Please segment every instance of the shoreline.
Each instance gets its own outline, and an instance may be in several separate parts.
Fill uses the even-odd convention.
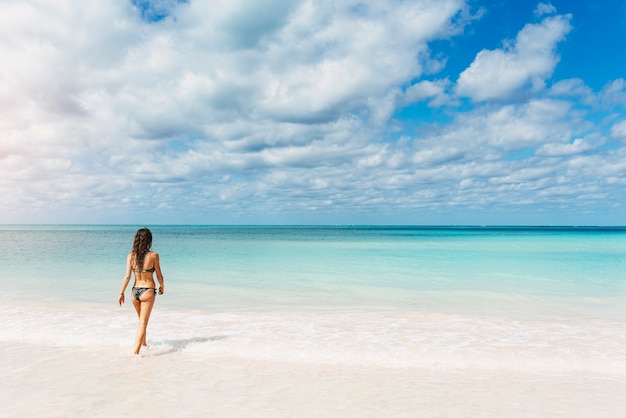
[[[7,417],[36,416],[153,416],[306,417],[327,417],[497,416],[530,417],[558,415],[573,417],[626,415],[626,365],[624,321],[589,318],[516,319],[497,316],[407,312],[213,312],[173,309],[162,306],[155,310],[148,329],[149,349],[134,357],[130,352],[137,321],[131,306],[75,304],[15,301],[0,308],[0,372],[12,378],[0,383],[0,402],[8,406],[4,412]],[[133,395],[132,386],[141,386],[141,396]]]
[[[103,353],[98,350],[67,351],[57,347],[51,358],[32,353],[33,366],[17,375],[13,382],[6,380],[0,384],[0,402],[8,406],[4,412],[8,417],[29,415],[44,416],[103,416],[122,415],[132,417],[151,414],[155,416],[310,417],[326,416],[335,417],[398,417],[439,415],[453,417],[478,416],[503,416],[528,417],[561,415],[571,417],[602,416],[622,416],[626,411],[626,401],[623,396],[626,386],[626,378],[579,372],[557,373],[508,372],[467,369],[446,372],[430,368],[389,368],[373,365],[368,367],[316,364],[287,361],[254,361],[228,356],[217,356],[206,359],[192,352],[175,352],[139,358],[119,354],[98,363]],[[20,395],[25,386],[37,389],[36,395],[27,399]],[[131,385],[141,385],[141,396],[132,395]],[[99,381],[97,385],[85,381],[84,372],[90,372],[90,379]],[[10,353],[5,345],[0,345],[4,358]],[[58,381],[62,367],[64,379]]]

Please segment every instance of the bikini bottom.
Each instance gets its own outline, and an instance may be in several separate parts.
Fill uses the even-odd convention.
[[[142,294],[148,290],[154,290],[154,293],[156,296],[157,292],[156,288],[140,287],[132,287],[132,293],[134,297],[137,301],[140,301],[140,298]]]

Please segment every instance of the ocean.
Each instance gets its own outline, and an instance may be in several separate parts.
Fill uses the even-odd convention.
[[[131,355],[137,321],[127,288],[125,305],[118,307],[117,299],[136,226],[92,225],[0,225],[0,370],[5,377],[0,384],[0,416],[117,417],[122,416],[311,417],[520,416],[617,417],[626,415],[626,227],[438,227],[366,226],[150,226],[165,278],[165,295],[158,296],[148,327],[148,346],[139,356]]]

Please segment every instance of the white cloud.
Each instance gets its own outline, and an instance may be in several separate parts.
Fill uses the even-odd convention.
[[[500,107],[485,107],[459,115],[455,121],[447,126],[436,141],[448,150],[463,148],[467,154],[467,158],[480,160],[484,158],[500,158],[511,152],[530,147],[540,146],[547,141],[566,142],[571,138],[572,133],[570,127],[569,113],[571,106],[567,101],[543,100],[532,101],[519,105],[508,105]]]
[[[622,78],[611,81],[602,90],[599,95],[599,99],[603,105],[607,107],[618,106],[626,106],[626,80]]]
[[[614,139],[615,138],[623,140],[626,140],[626,120],[622,120],[614,124],[611,128],[611,135]]]
[[[535,16],[540,17],[545,15],[552,14],[556,13],[556,8],[550,3],[539,3],[535,9],[534,12]]]
[[[505,98],[529,83],[535,88],[542,88],[545,79],[551,75],[559,59],[556,53],[556,46],[571,29],[570,20],[570,14],[545,18],[540,24],[527,24],[518,34],[515,40],[501,49],[480,51],[470,66],[460,74],[457,84],[457,93],[477,101]]]
[[[468,9],[462,0],[369,1],[273,1],[263,3],[241,0],[226,3],[164,0],[158,4],[164,16],[156,22],[128,3],[30,0],[21,2],[0,2],[0,52],[4,58],[0,79],[0,220],[58,222],[200,222],[256,220],[266,215],[277,221],[293,212],[366,214],[384,209],[390,214],[467,207],[512,208],[519,204],[549,203],[592,187],[605,194],[604,184],[619,184],[626,175],[622,150],[605,151],[592,126],[574,103],[582,97],[596,97],[582,80],[566,80],[516,103],[490,103],[464,108],[456,103],[448,77],[427,81],[423,75],[440,70],[447,57],[429,50],[429,41],[457,34],[469,20]],[[527,83],[540,84],[556,65],[555,45],[569,30],[569,16],[554,16],[537,25],[526,25],[510,48],[486,52],[459,79],[459,91],[477,100],[504,97]],[[441,119],[414,129],[411,121],[398,120],[398,109],[424,100]],[[606,106],[618,106],[624,95],[624,80],[615,80],[596,96]],[[624,138],[621,121],[611,131],[614,138]],[[510,68],[522,67],[518,81]],[[502,76],[491,80],[482,77],[493,72]]]
[[[147,2],[94,3],[63,0],[52,5],[46,1],[2,2],[0,19],[5,29],[0,37],[0,50],[4,58],[0,91],[2,140],[0,162],[3,172],[0,191],[17,206],[32,207],[35,202],[54,202],[54,207],[88,207],[101,214],[126,199],[128,211],[144,207],[156,197],[143,189],[166,183],[170,199],[190,199],[198,205],[210,205],[211,196],[238,198],[255,195],[272,176],[297,170],[301,167],[332,171],[372,151],[368,146],[392,114],[399,85],[419,76],[432,63],[426,43],[431,39],[448,36],[459,29],[450,21],[463,7],[462,0],[370,2],[366,5],[351,1],[275,1],[263,4],[242,0],[225,3],[160,1],[146,7]],[[214,176],[230,180],[209,186]],[[308,184],[335,184],[325,179]]]
[[[413,84],[404,92],[401,102],[409,104],[422,101],[423,100],[429,100],[430,105],[435,106],[440,106],[451,103],[451,99],[447,91],[450,84],[449,80],[438,80],[434,81],[424,80]]]
[[[550,156],[566,156],[580,154],[597,148],[600,144],[595,144],[590,141],[579,138],[572,141],[574,142],[563,144],[551,143],[541,146],[536,152],[537,155]]]
[[[581,102],[587,105],[592,105],[596,99],[594,92],[580,79],[568,79],[564,80],[560,80],[553,84],[549,90],[548,94],[552,96],[570,98],[579,98]]]

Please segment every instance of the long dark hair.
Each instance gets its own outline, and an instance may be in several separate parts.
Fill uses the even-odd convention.
[[[152,234],[148,228],[142,228],[137,231],[134,238],[133,247],[132,252],[135,264],[135,270],[142,270],[144,262],[145,256],[150,250],[152,243]]]

